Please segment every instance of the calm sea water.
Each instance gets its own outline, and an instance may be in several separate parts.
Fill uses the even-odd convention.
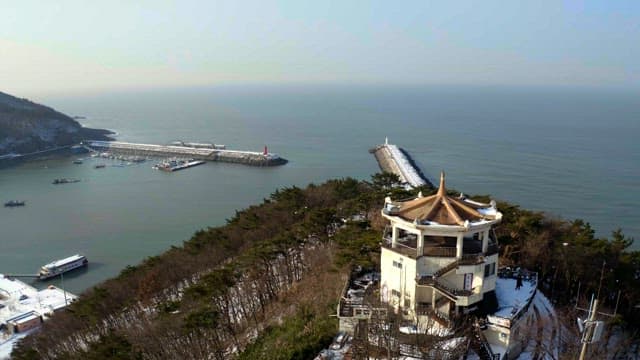
[[[32,162],[0,171],[0,200],[19,199],[27,201],[27,207],[14,209],[0,208],[0,273],[33,273],[45,262],[80,252],[90,258],[90,269],[65,276],[65,287],[77,292],[118,273],[122,268],[180,243],[201,227],[221,225],[239,209],[262,200],[279,187],[321,182],[330,178],[351,176],[365,180],[379,168],[367,150],[386,138],[408,150],[430,178],[436,178],[440,170],[446,170],[448,185],[470,194],[486,194],[569,219],[582,218],[591,223],[599,235],[605,236],[620,226],[628,236],[640,237],[638,182],[640,178],[640,96],[633,92],[557,89],[429,87],[227,87],[120,93],[33,99],[68,114],[86,116],[85,125],[116,130],[120,141],[166,143],[177,139],[221,143],[233,149],[261,150],[264,145],[291,161],[283,167],[257,168],[232,164],[211,163],[174,174],[152,171],[150,163],[121,167],[109,160],[105,169],[92,168],[99,160],[91,159],[74,166],[71,157]],[[77,184],[51,185],[52,179],[71,176],[83,180]]]

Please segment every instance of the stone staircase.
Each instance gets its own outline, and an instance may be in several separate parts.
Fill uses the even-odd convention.
[[[481,360],[500,360],[500,354],[494,354],[487,340],[482,331],[478,325],[473,325],[473,331],[470,337],[470,347],[474,350]]]

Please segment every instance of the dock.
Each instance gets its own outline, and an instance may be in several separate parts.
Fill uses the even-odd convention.
[[[411,188],[415,188],[425,186],[434,188],[434,185],[427,179],[408,153],[396,145],[390,144],[386,138],[385,143],[377,146],[370,151],[375,157],[382,171],[392,173],[397,175],[402,183]]]
[[[114,141],[102,141],[91,140],[82,142],[82,145],[93,151],[104,151],[126,155],[164,157],[178,157],[191,158],[196,160],[220,162],[236,163],[255,166],[276,166],[286,164],[288,161],[276,154],[268,152],[265,146],[265,152],[260,152],[220,149],[221,148],[205,148],[185,146],[148,144],[122,142]]]

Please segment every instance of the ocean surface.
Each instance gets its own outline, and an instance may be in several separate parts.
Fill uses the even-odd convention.
[[[166,143],[177,140],[219,143],[233,149],[261,151],[265,145],[290,161],[285,167],[259,168],[233,164],[211,163],[175,173],[153,171],[150,162],[122,167],[120,161],[88,159],[81,165],[72,164],[73,157],[61,157],[0,169],[0,200],[26,200],[25,208],[0,208],[0,273],[35,273],[42,264],[77,253],[88,255],[90,268],[64,276],[64,287],[76,293],[119,273],[121,269],[188,239],[197,229],[224,224],[239,209],[260,202],[279,187],[323,182],[328,179],[349,176],[365,180],[379,169],[368,149],[388,139],[407,150],[432,180],[443,170],[447,171],[447,185],[469,194],[485,194],[568,219],[581,218],[591,223],[599,236],[608,236],[612,230],[621,227],[626,235],[640,239],[639,215],[640,193],[640,93],[617,90],[588,90],[531,88],[287,86],[228,86],[220,87],[44,97],[33,99],[67,114],[87,117],[80,121],[86,126],[116,130],[118,140],[151,143]],[[51,185],[53,178],[81,178],[78,184]],[[61,284],[61,278],[37,285]],[[105,169],[93,169],[96,163],[106,163]]]

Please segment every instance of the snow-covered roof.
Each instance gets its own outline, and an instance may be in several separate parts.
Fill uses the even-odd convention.
[[[4,305],[0,310],[0,324],[4,323],[8,320],[18,315],[32,311],[42,315],[62,308],[76,299],[76,295],[65,291],[52,285],[45,289],[39,290],[19,280],[9,279],[0,274],[0,289],[5,290],[0,293],[0,304]]]
[[[536,294],[536,288],[537,284],[535,279],[523,279],[521,288],[516,290],[517,279],[513,278],[508,278],[498,277],[495,290],[499,307],[495,313],[488,316],[489,322],[502,326],[511,327],[511,321],[518,317],[522,312],[522,310],[528,306],[530,302]]]
[[[7,278],[0,274],[0,296],[5,295],[14,296],[29,288],[24,282],[18,281],[13,279]]]

